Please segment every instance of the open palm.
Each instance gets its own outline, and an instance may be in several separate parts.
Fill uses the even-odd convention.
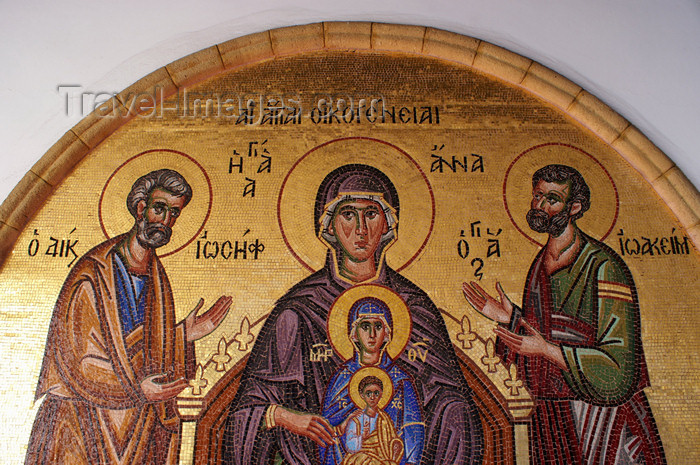
[[[513,305],[509,298],[507,297],[499,283],[496,284],[496,288],[499,294],[500,301],[491,296],[480,286],[473,281],[468,284],[464,282],[462,288],[465,297],[470,304],[478,311],[485,316],[500,323],[506,323],[510,321],[513,309]]]

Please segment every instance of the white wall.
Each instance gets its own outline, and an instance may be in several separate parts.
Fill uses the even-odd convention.
[[[533,59],[568,77],[610,105],[639,128],[683,170],[696,186],[700,186],[700,91],[696,81],[700,75],[700,2],[696,0],[454,0],[414,0],[296,1],[286,0],[157,2],[129,1],[115,2],[74,0],[51,2],[0,0],[0,199],[4,199],[20,179],[57,139],[81,119],[79,114],[65,115],[65,97],[56,88],[62,84],[80,85],[86,91],[119,91],[148,73],[187,54],[228,39],[270,28],[328,20],[363,20],[431,26],[483,39]]]

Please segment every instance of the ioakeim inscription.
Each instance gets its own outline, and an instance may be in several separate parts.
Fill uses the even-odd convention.
[[[621,228],[617,234],[619,242],[619,248],[621,256],[628,256],[635,258],[642,256],[659,257],[673,255],[690,255],[690,248],[687,236],[681,235],[673,228],[668,236],[644,237],[646,236],[630,237]]]
[[[335,31],[348,25],[327,23],[322,27],[329,49],[278,56],[280,35],[264,34],[244,39],[274,39],[275,57],[239,66],[223,53],[204,81],[189,84],[206,64],[168,66],[119,93],[68,85],[57,88],[69,116],[92,114],[51,150],[33,172],[43,183],[23,192],[32,206],[0,220],[18,233],[0,272],[0,338],[6,401],[1,403],[3,459],[9,463],[157,465],[488,465],[671,464],[700,463],[700,392],[698,254],[686,216],[675,217],[644,177],[659,160],[634,161],[641,153],[658,153],[636,131],[626,129],[614,140],[591,126],[591,96],[576,96],[568,107],[548,99],[546,88],[570,89],[533,64],[514,85],[511,59],[480,41],[473,63],[485,72],[440,58],[440,49],[469,56],[467,41],[450,45],[454,37],[426,29],[422,42],[426,54],[337,49]],[[373,46],[390,47],[383,25],[371,28]],[[237,49],[245,59],[256,47]],[[606,130],[620,127],[613,118]]]

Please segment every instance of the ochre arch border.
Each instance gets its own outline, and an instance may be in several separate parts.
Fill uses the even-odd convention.
[[[521,88],[562,110],[611,146],[642,175],[676,216],[695,245],[700,250],[700,194],[675,164],[634,126],[604,103],[574,83],[538,63],[490,43],[462,35],[427,27],[365,22],[323,22],[269,30],[223,42],[182,58],[151,73],[124,90],[82,120],[54,144],[23,178],[0,207],[0,267],[10,253],[20,233],[56,187],[91,150],[134,116],[131,112],[134,96],[145,92],[154,95],[154,89],[159,88],[158,95],[164,98],[215,75],[248,65],[305,52],[328,50],[379,51],[389,53],[402,53],[436,58],[477,70]],[[109,113],[122,116],[105,117]]]

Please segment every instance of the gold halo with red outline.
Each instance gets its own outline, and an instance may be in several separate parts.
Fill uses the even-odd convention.
[[[535,244],[543,246],[546,241],[546,233],[536,233],[530,229],[525,218],[532,200],[532,176],[536,170],[550,164],[560,164],[570,166],[580,172],[591,191],[591,208],[575,223],[586,233],[602,241],[611,233],[617,220],[619,209],[619,198],[616,186],[608,171],[596,158],[579,148],[568,144],[552,142],[531,147],[517,156],[507,169],[503,183],[503,200],[506,211],[512,223],[522,235]]]
[[[354,303],[361,298],[372,297],[379,299],[388,306],[392,319],[392,338],[385,349],[389,357],[394,360],[399,356],[406,346],[411,333],[412,325],[410,313],[406,304],[400,296],[387,287],[374,284],[361,284],[350,288],[345,291],[335,300],[329,312],[327,323],[328,340],[336,353],[345,361],[349,360],[354,356],[355,347],[348,333],[348,321],[350,309]]]
[[[133,227],[134,221],[126,205],[126,200],[133,184],[138,178],[152,171],[165,168],[172,169],[180,173],[192,187],[193,195],[191,200],[173,228],[172,238],[169,243],[158,249],[158,256],[163,257],[176,253],[191,243],[202,231],[210,215],[213,196],[213,192],[210,179],[203,167],[195,159],[184,153],[168,149],[155,149],[142,152],[128,159],[112,173],[105,184],[100,197],[98,211],[100,225],[104,235],[108,239],[128,231]]]
[[[324,266],[327,248],[317,236],[314,221],[314,213],[317,191],[326,175],[339,167],[349,164],[363,164],[375,167],[387,175],[395,187],[400,200],[399,225],[407,225],[398,229],[398,238],[386,252],[387,263],[398,271],[405,269],[422,253],[432,233],[435,219],[435,200],[432,188],[425,173],[411,156],[397,146],[381,140],[367,137],[345,137],[326,142],[310,150],[295,162],[284,178],[277,202],[278,222],[282,236],[290,252],[308,271],[316,271]]]
[[[360,381],[368,376],[374,376],[378,378],[382,381],[382,388],[383,392],[378,404],[378,409],[384,409],[392,397],[393,395],[393,384],[387,373],[383,370],[377,367],[363,367],[353,374],[348,385],[348,390],[353,403],[360,409],[365,409],[364,400],[360,397],[359,388]]]

